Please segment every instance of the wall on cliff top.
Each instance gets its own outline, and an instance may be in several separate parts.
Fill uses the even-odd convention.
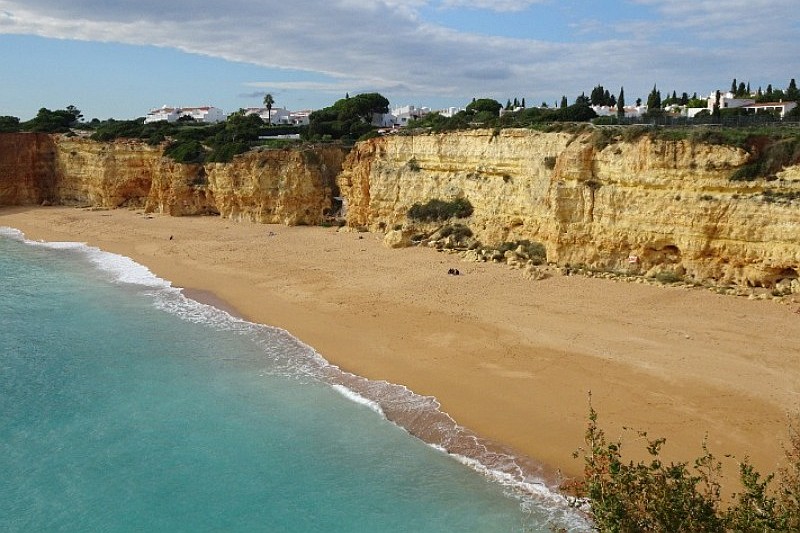
[[[733,171],[747,163],[750,155],[740,148],[683,141],[659,140],[644,136],[632,142],[618,141],[596,145],[591,134],[545,133],[527,130],[481,130],[456,133],[385,137],[358,144],[348,157],[338,183],[348,202],[348,225],[376,228],[409,223],[406,214],[412,205],[433,199],[467,198],[475,208],[472,216],[464,221],[482,243],[490,244],[527,239],[544,243],[549,261],[601,269],[645,272],[665,269],[698,281],[769,286],[782,279],[796,278],[800,267],[800,201],[790,199],[796,194],[800,199],[800,167],[789,167],[778,174],[778,180],[730,181]]]
[[[343,148],[331,146],[255,151],[238,156],[229,164],[210,163],[203,165],[180,164],[162,156],[162,149],[135,141],[95,142],[84,138],[38,134],[0,134],[0,205],[37,205],[45,201],[53,204],[109,208],[127,207],[165,213],[175,216],[212,214],[234,219],[268,223],[299,224],[319,224],[331,206],[332,198],[337,191],[335,178],[341,169],[346,152]]]

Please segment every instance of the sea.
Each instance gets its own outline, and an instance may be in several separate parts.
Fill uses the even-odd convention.
[[[420,396],[400,385],[369,381],[341,371],[304,343],[279,328],[251,323],[192,299],[132,260],[78,243],[33,242],[12,228],[0,228],[0,530],[8,532],[117,532],[510,532],[589,531],[588,525],[561,495],[517,465],[513,456],[493,451],[439,410],[435,398]]]

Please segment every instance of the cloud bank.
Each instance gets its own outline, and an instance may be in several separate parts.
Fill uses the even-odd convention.
[[[450,0],[378,0],[366,3],[360,0],[296,0],[292,2],[253,0],[206,1],[118,0],[0,0],[0,33],[166,47],[241,62],[309,72],[309,82],[281,82],[280,87],[312,90],[359,91],[376,90],[397,94],[460,99],[476,96],[502,97],[531,94],[552,100],[556,95],[590,89],[599,82],[609,87],[624,84],[628,93],[659,83],[682,90],[710,90],[735,77],[767,83],[795,77],[799,65],[793,41],[799,27],[795,0],[634,0],[627,2],[607,2],[602,12],[587,12],[585,2]],[[511,38],[489,28],[487,37],[426,21],[423,14],[428,9],[507,12],[532,20],[530,38]],[[568,18],[563,38],[546,40],[537,37],[536,22],[545,9],[561,9]],[[253,87],[272,87],[270,80],[253,80]],[[319,83],[320,74],[331,82]]]

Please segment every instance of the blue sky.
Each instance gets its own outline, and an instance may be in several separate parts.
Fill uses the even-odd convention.
[[[277,105],[293,109],[322,108],[349,93],[380,91],[395,105],[464,106],[474,97],[489,97],[502,101],[524,97],[529,105],[554,102],[566,94],[570,100],[600,84],[616,95],[624,85],[627,101],[645,97],[655,83],[662,90],[706,94],[717,88],[728,89],[732,78],[751,83],[752,89],[769,84],[785,89],[790,78],[800,78],[800,54],[796,54],[800,23],[797,0],[593,0],[292,0],[170,0],[0,0],[0,114],[29,119],[42,107],[56,109],[75,104],[87,118],[135,118],[160,105],[215,105],[227,112],[260,104],[265,91],[273,94]]]

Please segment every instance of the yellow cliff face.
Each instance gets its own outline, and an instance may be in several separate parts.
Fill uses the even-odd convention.
[[[330,209],[336,186],[335,178],[341,169],[346,151],[339,147],[310,147],[252,152],[237,157],[229,164],[212,163],[203,165],[180,164],[162,156],[162,149],[134,141],[96,142],[84,138],[35,134],[0,134],[0,205],[35,205],[44,202],[66,205],[107,208],[130,207],[177,216],[214,214],[233,219],[269,223],[296,224],[319,224]]]
[[[689,279],[770,287],[782,279],[795,279],[800,269],[800,200],[786,199],[796,192],[800,199],[800,167],[788,167],[773,181],[736,182],[729,179],[734,170],[747,162],[750,154],[735,147],[679,141],[653,140],[646,136],[630,142],[597,143],[591,134],[545,133],[525,130],[477,131],[444,134],[386,137],[359,144],[349,156],[338,182],[348,202],[348,225],[373,227],[410,223],[406,216],[410,206],[436,198],[448,200],[464,196],[474,207],[473,215],[464,221],[480,241],[488,245],[527,239],[544,243],[549,262],[642,273],[665,268]],[[763,192],[778,191],[778,202],[764,196]]]

